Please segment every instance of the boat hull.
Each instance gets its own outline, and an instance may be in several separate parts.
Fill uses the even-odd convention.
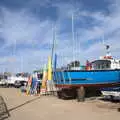
[[[80,70],[75,70],[67,71],[69,70],[63,71],[55,71],[54,74],[54,81],[56,86],[59,87],[64,88],[85,86],[83,87],[108,87],[120,85],[120,69],[118,70],[89,70],[91,71],[82,70],[84,71]]]

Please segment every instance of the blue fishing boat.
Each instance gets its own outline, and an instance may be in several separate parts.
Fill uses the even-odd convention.
[[[87,61],[87,63],[85,67],[83,66],[79,66],[79,62],[77,61],[75,61],[70,64],[59,69],[56,69],[56,67],[55,68],[53,71],[53,80],[57,88],[58,92],[58,97],[61,98],[65,98],[69,96],[77,96],[78,101],[84,101],[85,95],[86,92],[88,88],[93,88],[98,89],[104,87],[104,88],[107,87],[116,86],[120,85],[120,60],[116,59],[113,58],[110,53],[110,47],[111,46],[103,44],[105,45],[107,52],[108,53],[104,56],[100,57],[100,59],[95,60],[91,62]],[[72,17],[72,34],[73,42],[74,44],[75,40],[74,35],[75,37],[74,30],[74,21],[73,16],[74,18],[73,12]],[[53,56],[54,47],[55,39],[53,40],[52,55]],[[56,62],[57,63],[55,59],[55,65],[53,66],[56,66]],[[104,43],[104,41],[102,42]]]
[[[54,81],[57,88],[59,89],[58,92],[59,97],[63,97],[67,96],[68,93],[71,93],[78,96],[78,100],[83,99],[85,95],[85,89],[88,88],[101,88],[119,86],[120,84],[120,60],[116,59],[115,59],[107,53],[108,54],[104,56],[97,60],[87,63],[86,69],[85,70],[79,69],[80,70],[71,69],[67,69],[67,66],[66,69],[61,69],[57,70],[57,68],[54,72]],[[107,48],[108,50],[108,45]]]
[[[59,71],[55,71],[56,77],[54,77],[54,82],[55,82],[57,87],[74,87],[72,86],[76,87],[83,86],[87,87],[91,86],[95,87],[94,86],[100,87],[113,86],[117,86],[115,85],[120,84],[120,70],[116,70],[118,69],[114,70],[88,70],[90,71],[84,70],[69,70]]]

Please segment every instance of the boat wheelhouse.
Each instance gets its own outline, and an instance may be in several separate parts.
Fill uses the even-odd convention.
[[[110,56],[103,56],[105,57],[100,57],[100,59],[98,60],[96,60],[91,63],[92,65],[92,69],[95,70],[109,70],[120,69],[120,60],[116,59],[114,59]]]

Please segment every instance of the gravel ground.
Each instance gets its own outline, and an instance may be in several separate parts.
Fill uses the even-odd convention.
[[[10,117],[4,119],[7,120],[120,120],[120,112],[117,111],[117,108],[120,107],[120,103],[114,103],[106,102],[99,100],[88,100],[83,103],[79,103],[75,100],[62,100],[55,98],[57,97],[49,96],[28,96],[22,93],[20,93],[19,89],[11,88],[0,88],[0,95],[3,97],[9,111],[10,115]]]

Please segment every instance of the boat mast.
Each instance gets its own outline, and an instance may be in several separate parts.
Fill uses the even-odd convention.
[[[21,60],[20,58],[21,62],[20,65],[21,63],[21,72],[23,72],[23,56],[21,54]]]
[[[53,62],[54,54],[55,46],[56,34],[56,26],[54,26],[53,28],[52,26],[53,36],[52,44],[51,53],[51,60],[52,58],[51,62],[52,68],[53,66]]]
[[[106,52],[105,50],[106,54],[105,56],[111,56],[110,51],[110,46],[107,44],[105,44],[105,38],[104,40],[105,36],[104,38],[104,32],[103,34],[102,43],[105,48]]]
[[[16,56],[15,58],[16,52],[16,40],[15,38],[13,46],[13,50],[12,55],[13,57],[11,61],[13,66],[13,73],[14,75],[16,70],[15,67]]]
[[[103,32],[102,41],[103,47],[107,46],[105,44],[105,39],[104,34]],[[105,53],[107,52],[105,51],[104,51]]]
[[[74,43],[75,39],[74,28],[74,12],[72,12],[72,43],[73,47],[72,48],[73,58],[73,62],[75,61],[74,54]],[[74,62],[74,67],[75,67],[75,63]]]

